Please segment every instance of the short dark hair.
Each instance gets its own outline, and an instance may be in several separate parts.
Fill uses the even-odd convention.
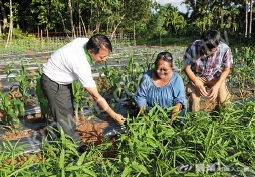
[[[202,46],[203,48],[211,50],[211,49],[215,48],[219,45],[220,41],[220,32],[216,30],[207,30],[206,32],[205,30],[201,36]]]
[[[157,56],[156,61],[153,63],[157,66],[160,59],[161,61],[161,59],[170,63],[172,67],[173,65],[173,58],[171,53],[166,51],[164,52],[160,52]]]
[[[92,50],[93,52],[93,53],[97,54],[99,52],[100,48],[105,48],[109,50],[110,51],[112,51],[112,46],[110,40],[104,35],[100,34],[96,34],[91,37],[90,38],[86,45],[86,49],[88,50]]]

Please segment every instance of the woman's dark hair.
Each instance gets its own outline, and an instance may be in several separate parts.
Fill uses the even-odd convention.
[[[155,63],[154,61],[155,66],[157,66],[160,59],[161,60],[162,59],[163,60],[170,63],[172,67],[173,65],[173,59],[172,54],[166,51],[167,52],[160,52],[157,56]]]
[[[219,45],[220,41],[220,32],[216,30],[208,30],[204,32],[203,32],[202,36],[201,34],[202,47],[207,50],[210,50],[217,47]]]
[[[93,53],[97,54],[99,52],[100,48],[105,48],[109,50],[110,51],[112,51],[112,46],[110,40],[104,35],[100,34],[96,34],[92,36],[89,40],[86,45],[86,49],[88,50],[92,50],[93,52]]]

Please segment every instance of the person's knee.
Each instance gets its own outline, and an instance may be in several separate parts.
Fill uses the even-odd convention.
[[[188,96],[189,108],[189,110],[193,112],[195,111],[199,111],[200,109],[200,97],[198,96],[194,93],[190,93]]]
[[[199,103],[200,101],[200,96],[199,96],[195,93],[191,93],[190,96],[192,102],[195,103]]]
[[[222,87],[220,87],[218,94],[218,99],[219,103],[225,103],[230,101],[231,99],[231,95],[226,86]]]

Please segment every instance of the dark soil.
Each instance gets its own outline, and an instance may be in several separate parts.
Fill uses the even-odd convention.
[[[82,140],[86,143],[93,143],[98,144],[102,142],[103,142],[104,138],[102,135],[103,130],[107,127],[109,126],[109,124],[113,121],[101,121],[98,123],[92,123],[84,118],[80,118],[77,127],[77,131],[80,135]],[[25,137],[31,136],[37,132],[38,132],[44,128],[45,128],[45,126],[39,127],[41,126],[31,129],[22,130],[14,132],[13,133],[10,129],[9,131],[7,126],[5,129],[6,131],[2,136],[2,138],[6,140],[10,140],[19,139]],[[25,122],[25,126],[29,127],[38,124],[46,125],[47,124],[45,119],[42,119],[40,114],[34,114],[26,116],[24,118],[20,119],[21,122]]]
[[[4,135],[3,133],[2,137],[3,139],[8,140],[15,140],[26,137],[33,136],[31,135],[35,134],[35,131],[30,129],[26,130],[19,131],[18,129],[16,132],[7,131]]]

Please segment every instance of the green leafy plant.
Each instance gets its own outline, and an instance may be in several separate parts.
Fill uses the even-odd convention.
[[[6,73],[6,78],[8,82],[10,80],[9,77],[12,73],[12,68],[14,65],[14,61],[11,62],[6,64],[4,70],[5,75]]]
[[[20,127],[19,116],[24,116],[25,113],[24,104],[21,100],[13,96],[10,99],[11,91],[9,94],[0,92],[0,100],[1,98],[0,105],[0,110],[4,111],[6,114],[6,115],[3,119],[2,117],[2,122],[6,125],[14,132],[16,131],[15,123],[18,123],[18,127]]]
[[[28,78],[28,72],[25,65],[24,66],[23,60],[20,60],[20,65],[21,69],[18,73],[16,77],[16,79],[19,83],[18,89],[19,87],[19,93],[20,93],[22,97],[24,102],[27,103],[29,97],[28,90],[30,85],[31,79]]]
[[[61,128],[60,135],[60,139],[56,139],[54,142],[50,143],[44,142],[43,147],[43,157],[48,160],[46,160],[41,162],[38,166],[38,172],[36,175],[41,176],[39,175],[54,176],[52,175],[59,176],[96,176],[95,172],[92,169],[94,161],[87,161],[86,156],[87,156],[87,152],[82,153],[84,154],[79,154],[77,151],[77,146],[70,137],[65,134]]]
[[[81,110],[86,99],[85,100],[85,95],[86,93],[83,88],[82,84],[79,82],[73,82],[72,84],[72,88],[74,99],[74,104],[75,102],[74,107],[75,117],[78,122],[79,119],[79,110]]]
[[[36,85],[35,89],[37,98],[40,105],[41,115],[41,117],[47,119],[51,117],[51,113],[48,101],[43,92],[41,86],[40,78],[37,78],[36,81]]]
[[[0,176],[25,176],[29,174],[31,174],[31,172],[30,168],[37,165],[37,164],[34,160],[33,162],[34,156],[35,155],[32,155],[28,157],[26,157],[26,161],[22,161],[23,156],[22,153],[23,150],[25,145],[20,145],[18,140],[15,144],[13,144],[9,141],[4,141],[1,143],[0,150],[1,150],[0,161],[1,166],[0,171]]]

